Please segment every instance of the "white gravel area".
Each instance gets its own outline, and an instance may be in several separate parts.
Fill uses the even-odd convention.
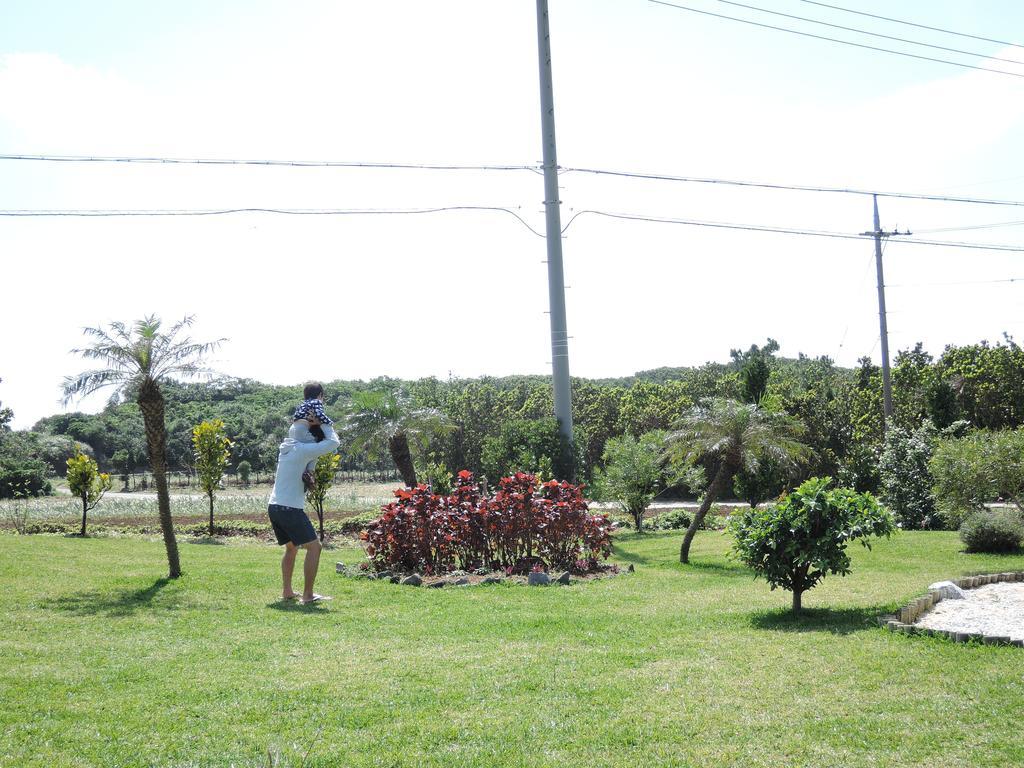
[[[916,625],[923,628],[970,633],[980,633],[991,636],[1008,636],[1014,640],[1024,640],[1024,583],[997,583],[965,590],[965,599],[945,599],[923,615]]]

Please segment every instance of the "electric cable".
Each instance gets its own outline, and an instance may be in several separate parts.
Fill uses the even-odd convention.
[[[831,9],[895,23],[957,36],[1019,48],[1024,48],[1024,44],[1013,43],[970,34],[888,17],[851,9],[812,0],[801,0],[806,3]]]
[[[248,213],[299,216],[415,215],[449,212],[472,211],[502,212],[511,215],[536,236],[544,238],[544,234],[535,229],[512,209],[498,206],[461,205],[427,208],[403,209],[302,209],[259,207],[211,209],[157,209],[145,210],[133,209],[25,210],[0,210],[0,217],[79,217],[83,218],[124,217],[219,216]]]
[[[1022,61],[1000,57],[932,44],[870,31],[858,28],[845,26],[791,14],[781,12],[729,0],[718,0],[718,2],[763,13],[856,33],[914,45],[970,56],[1021,65]]]
[[[815,34],[727,15],[697,9],[660,0],[647,0],[651,3],[699,14],[773,30],[869,50],[970,69],[989,72],[1019,78],[1024,78],[1024,74],[932,57],[889,49]]]

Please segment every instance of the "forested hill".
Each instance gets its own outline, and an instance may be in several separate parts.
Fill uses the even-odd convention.
[[[856,369],[837,368],[826,358],[777,358],[774,341],[765,346],[733,351],[730,362],[691,367],[663,367],[616,379],[573,379],[573,411],[581,473],[585,478],[600,463],[605,442],[613,436],[668,428],[688,408],[705,397],[763,398],[767,407],[783,409],[802,420],[816,459],[808,471],[840,476],[870,487],[871,460],[880,445],[882,420],[880,371],[866,360]],[[356,390],[402,388],[415,406],[442,410],[453,429],[419,452],[418,460],[443,463],[450,469],[482,470],[487,439],[538,441],[538,434],[556,432],[549,376],[512,376],[499,378],[344,381],[326,382],[326,410],[330,416],[341,419]],[[893,368],[894,424],[913,429],[928,418],[940,428],[961,419],[978,428],[1000,429],[1024,423],[1024,351],[1010,339],[1005,343],[948,347],[937,361],[918,347],[897,354]],[[191,428],[204,419],[222,417],[233,442],[232,464],[247,459],[254,469],[271,469],[291,412],[301,399],[301,385],[276,386],[243,379],[224,379],[212,383],[170,384],[165,387],[169,459],[176,468],[191,465]],[[119,472],[145,466],[145,441],[140,411],[133,402],[111,402],[100,414],[63,413],[40,420],[29,433],[20,433],[22,445],[59,470],[71,439],[89,445],[103,466]],[[387,466],[362,456],[345,456],[349,468]]]

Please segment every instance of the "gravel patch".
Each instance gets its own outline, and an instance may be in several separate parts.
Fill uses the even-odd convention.
[[[967,590],[965,599],[942,601],[921,617],[916,626],[923,628],[964,633],[979,633],[990,636],[1008,636],[1014,640],[1024,640],[1024,583],[996,583]]]

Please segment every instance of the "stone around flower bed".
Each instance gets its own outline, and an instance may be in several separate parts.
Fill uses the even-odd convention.
[[[964,591],[952,581],[946,581],[936,582],[928,587],[929,591],[933,590],[938,591],[943,599],[965,599]]]
[[[453,586],[466,586],[470,584],[470,580],[466,576],[462,576],[449,582]]]
[[[336,562],[336,573],[342,574],[346,573],[346,565],[342,562]]]
[[[548,574],[543,572],[530,572],[527,583],[532,586],[545,585],[550,584],[551,580]]]
[[[497,584],[503,582],[504,578],[500,576],[487,576],[479,583],[482,585]]]
[[[446,586],[447,582],[444,580],[439,580],[439,581],[428,583],[426,587],[433,588],[442,588]]]
[[[421,586],[424,580],[417,574],[412,574],[402,579],[400,583],[403,585],[412,586]]]
[[[555,582],[561,585],[566,585],[570,584],[571,576],[570,572],[566,571],[560,574],[556,579]]]

